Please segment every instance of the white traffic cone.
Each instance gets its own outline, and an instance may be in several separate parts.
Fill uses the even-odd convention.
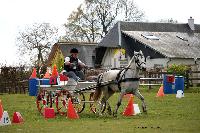
[[[0,121],[0,126],[11,125],[11,122],[7,111],[4,111],[2,117]]]
[[[180,98],[184,97],[184,94],[182,90],[178,90],[176,96],[176,98]]]
[[[134,115],[136,115],[140,113],[141,113],[139,108],[138,104],[133,104],[134,110]]]

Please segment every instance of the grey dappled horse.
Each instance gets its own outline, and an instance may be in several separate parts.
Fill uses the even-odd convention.
[[[138,52],[134,52],[134,56],[131,59],[128,65],[128,66],[123,69],[119,70],[116,69],[112,70],[112,69],[98,75],[97,87],[95,91],[94,99],[96,102],[99,98],[100,99],[102,93],[103,93],[102,100],[101,98],[100,104],[100,108],[99,112],[101,116],[101,114],[105,108],[105,106],[109,106],[106,108],[108,109],[108,113],[111,114],[111,108],[108,102],[108,99],[116,92],[120,92],[120,94],[114,111],[113,112],[113,116],[116,116],[117,114],[118,109],[121,104],[123,96],[128,93],[137,96],[142,102],[142,106],[143,112],[146,112],[146,105],[144,99],[144,98],[141,94],[138,89],[139,87],[139,71],[146,68],[146,65],[144,56],[141,50]],[[104,85],[102,85],[105,81],[106,83],[108,81],[114,81],[112,82],[108,82],[108,84]]]

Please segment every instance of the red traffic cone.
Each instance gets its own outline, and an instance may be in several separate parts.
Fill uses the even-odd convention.
[[[68,109],[67,114],[67,118],[74,119],[78,119],[79,117],[79,116],[73,106],[72,101],[71,103],[71,98],[69,98],[68,103]]]
[[[33,68],[33,71],[31,77],[30,75],[30,79],[33,78],[37,78],[36,75],[36,68]]]
[[[15,123],[20,123],[24,121],[20,113],[18,112],[14,112],[13,117],[13,118],[12,122]]]
[[[3,115],[3,106],[1,100],[0,98],[0,121]]]
[[[133,96],[131,96],[129,100],[129,102],[126,108],[123,113],[124,116],[131,116],[135,114],[133,104]]]
[[[161,86],[158,91],[157,93],[157,97],[163,97],[164,95],[163,86]]]

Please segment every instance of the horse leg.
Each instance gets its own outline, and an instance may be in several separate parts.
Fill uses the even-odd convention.
[[[115,109],[113,113],[113,116],[116,117],[117,116],[117,112],[119,108],[120,104],[121,106],[122,99],[125,93],[123,92],[121,92],[119,97],[118,100],[117,105],[116,103]]]
[[[106,97],[107,99],[107,103],[106,101],[107,106],[107,110],[109,115],[113,114],[112,113],[111,107],[108,101],[108,100],[115,92],[111,89],[112,88],[108,86],[108,92],[106,96],[108,97]]]
[[[141,94],[139,90],[138,89],[135,93],[135,97],[136,95],[142,102],[142,106],[143,112],[147,112],[147,109],[144,98]]]
[[[108,89],[110,89],[106,86],[107,87],[104,87],[102,94],[103,92],[103,96],[100,102],[99,113],[99,115],[103,115],[102,114],[105,110],[107,101],[110,96],[108,92],[109,92]]]

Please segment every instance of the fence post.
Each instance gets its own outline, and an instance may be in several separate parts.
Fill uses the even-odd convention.
[[[151,81],[150,79],[148,83],[149,85],[148,89],[149,87],[149,90],[152,89],[150,83],[151,85]],[[151,72],[149,72],[148,75],[149,78],[151,78]]]
[[[186,70],[186,89],[188,89],[190,85],[189,82],[189,70]]]

